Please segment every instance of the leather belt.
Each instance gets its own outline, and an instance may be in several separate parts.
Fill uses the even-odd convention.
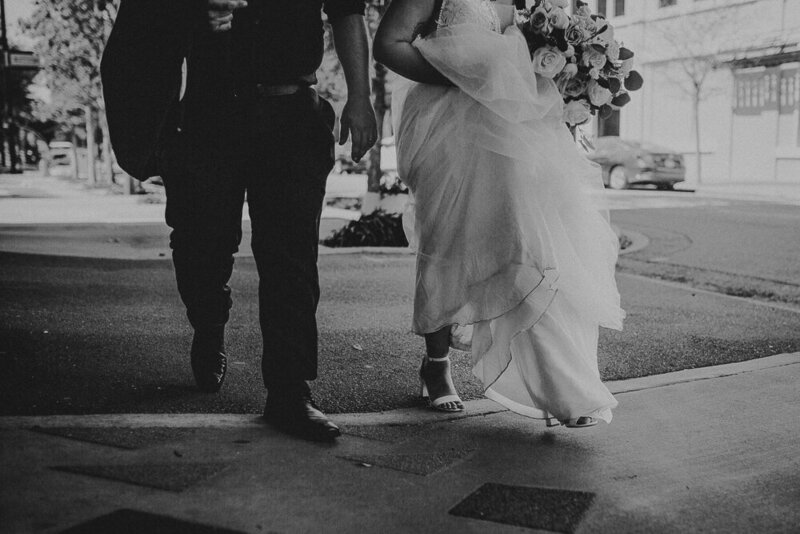
[[[307,85],[295,84],[270,85],[256,84],[255,91],[259,96],[283,96],[295,94],[301,90],[308,87]]]

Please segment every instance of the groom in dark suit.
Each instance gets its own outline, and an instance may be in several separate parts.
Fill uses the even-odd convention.
[[[348,85],[348,100],[341,117],[341,142],[352,137],[352,157],[358,161],[376,140],[375,117],[369,101],[367,39],[363,20],[364,0],[124,0],[104,56],[102,71],[112,140],[119,163],[136,178],[162,175],[167,195],[166,215],[178,287],[194,332],[190,360],[198,388],[209,393],[219,391],[228,369],[223,335],[232,302],[228,283],[242,234],[241,225],[243,202],[247,200],[252,227],[252,247],[259,275],[259,316],[263,339],[262,372],[268,395],[264,413],[266,420],[281,430],[312,440],[329,440],[339,436],[339,429],[315,407],[307,381],[317,378],[317,328],[315,316],[319,295],[317,260],[318,232],[327,176],[333,164],[333,108],[312,89],[323,52],[322,5],[333,28],[335,43]]]

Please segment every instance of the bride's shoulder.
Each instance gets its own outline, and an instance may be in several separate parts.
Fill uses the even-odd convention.
[[[441,0],[438,12],[437,25],[440,27],[456,24],[470,18],[474,10],[474,0]]]
[[[438,14],[436,21],[437,26],[442,27],[451,24],[456,19],[459,12],[464,9],[463,4],[455,0],[439,0],[437,8]]]
[[[436,24],[438,28],[467,23],[487,23],[494,28],[496,15],[490,2],[486,0],[439,0],[441,5],[437,7],[438,11],[438,16],[436,20]]]

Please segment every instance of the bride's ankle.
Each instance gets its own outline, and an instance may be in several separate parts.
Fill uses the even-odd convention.
[[[449,375],[450,363],[449,352],[441,355],[435,357],[429,355],[423,356],[420,372],[422,374],[430,375],[431,378],[435,378],[440,375]]]

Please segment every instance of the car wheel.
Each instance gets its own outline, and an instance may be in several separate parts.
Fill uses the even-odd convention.
[[[612,168],[609,173],[609,188],[617,190],[627,189],[629,185],[628,182],[624,167],[619,165]]]

